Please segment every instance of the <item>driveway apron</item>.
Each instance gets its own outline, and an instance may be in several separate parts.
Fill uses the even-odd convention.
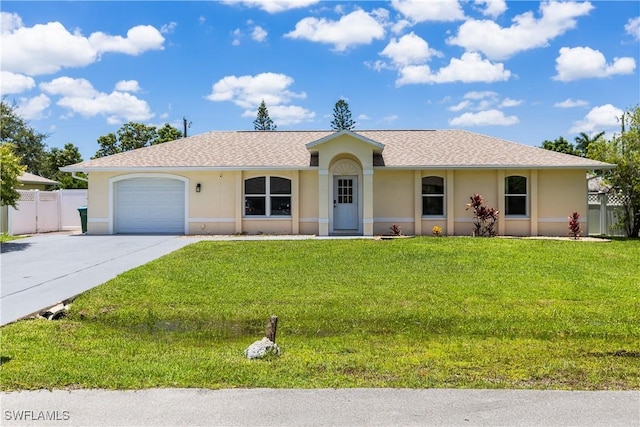
[[[1,264],[0,309],[0,324],[4,325],[65,300],[103,283],[124,272],[172,252],[197,240],[177,236],[155,235],[111,235],[107,236],[56,234],[39,235],[2,244]]]

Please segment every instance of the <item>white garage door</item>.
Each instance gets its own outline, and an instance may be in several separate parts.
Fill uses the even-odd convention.
[[[185,234],[185,183],[179,180],[164,178],[134,178],[118,181],[115,188],[115,233],[146,233]]]

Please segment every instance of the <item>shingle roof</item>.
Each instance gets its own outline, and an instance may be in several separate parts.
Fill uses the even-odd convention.
[[[148,168],[212,168],[248,169],[253,168],[270,168],[297,169],[308,168],[310,163],[310,151],[304,146],[333,135],[333,131],[215,131],[101,158],[91,160],[63,168],[67,171],[128,170]],[[363,137],[384,145],[382,156],[386,168],[427,168],[572,168],[599,169],[613,167],[608,164],[461,130],[359,130],[353,132]]]
[[[59,182],[38,175],[32,174],[28,172],[23,172],[17,179],[24,184],[41,184],[52,185],[59,184]]]

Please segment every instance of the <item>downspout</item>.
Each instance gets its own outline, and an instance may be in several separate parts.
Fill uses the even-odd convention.
[[[72,172],[71,174],[72,178],[82,181],[87,182],[88,184],[88,179],[75,175],[79,172]]]

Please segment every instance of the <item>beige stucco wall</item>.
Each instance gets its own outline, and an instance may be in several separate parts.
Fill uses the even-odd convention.
[[[584,170],[541,170],[538,175],[539,186],[538,209],[539,222],[538,231],[540,235],[563,236],[567,235],[568,217],[575,211],[580,212],[583,231],[587,229],[588,207],[586,174]]]
[[[370,194],[363,194],[364,204],[361,216],[370,219],[370,228],[374,234],[390,234],[389,227],[395,223],[402,227],[404,233],[430,235],[435,224],[443,229],[444,234],[469,235],[473,228],[471,211],[464,210],[471,194],[478,193],[484,196],[487,206],[500,209],[499,234],[516,235],[566,235],[567,217],[572,211],[578,211],[586,222],[587,200],[585,170],[519,170],[511,171],[481,170],[458,170],[454,171],[432,170],[391,170],[372,166],[372,145],[362,141],[339,141],[345,137],[321,145],[319,169],[296,171],[198,171],[168,174],[185,178],[188,192],[188,223],[187,230],[189,234],[273,233],[288,234],[318,234],[322,231],[321,218],[328,218],[330,204],[328,195],[331,178],[331,167],[338,159],[351,158],[363,168],[360,176],[363,185],[370,179]],[[245,218],[243,198],[244,180],[255,176],[281,176],[292,180],[292,218]],[[109,210],[110,180],[130,174],[108,172],[92,172],[89,176],[90,182],[88,196],[88,230],[90,234],[107,234],[112,220]],[[504,176],[519,175],[528,177],[529,213],[523,218],[504,217]],[[421,177],[432,175],[445,177],[445,218],[421,217]],[[196,183],[201,183],[202,189],[198,194],[195,190]],[[143,176],[167,176],[169,175],[148,173]],[[326,195],[319,194],[318,188],[325,188]]]

